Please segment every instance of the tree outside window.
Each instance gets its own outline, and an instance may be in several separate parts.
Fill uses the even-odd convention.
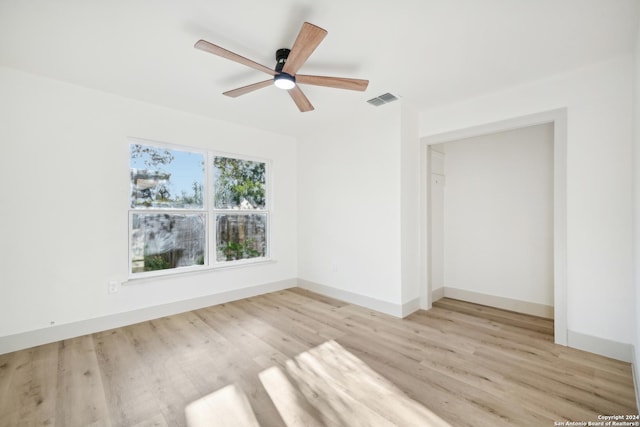
[[[267,254],[267,234],[268,214],[266,200],[266,163],[235,158],[216,156],[214,160],[214,206],[216,229],[216,262],[226,262],[254,258],[264,258]]]

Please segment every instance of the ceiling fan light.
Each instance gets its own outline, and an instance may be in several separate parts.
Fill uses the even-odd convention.
[[[275,86],[279,88],[285,90],[289,90],[296,86],[295,77],[286,73],[281,73],[274,76],[274,82]]]

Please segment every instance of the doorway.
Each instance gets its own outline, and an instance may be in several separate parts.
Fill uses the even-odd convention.
[[[552,236],[553,240],[552,244],[553,258],[549,273],[553,289],[549,292],[553,293],[551,312],[555,320],[555,343],[567,345],[566,298],[566,140],[566,110],[562,109],[495,123],[491,123],[469,128],[421,138],[422,160],[422,198],[423,222],[426,226],[423,235],[423,289],[421,303],[423,308],[430,308],[434,298],[444,295],[445,291],[437,281],[442,281],[442,269],[437,246],[444,238],[432,222],[439,221],[439,214],[431,215],[432,206],[443,202],[438,196],[433,194],[434,190],[441,191],[441,186],[446,183],[446,174],[439,173],[438,158],[443,157],[442,150],[432,150],[433,145],[509,131],[544,124],[553,128],[553,189]],[[448,292],[455,297],[455,289]],[[490,304],[491,300],[477,302]],[[518,299],[504,298],[512,302]]]

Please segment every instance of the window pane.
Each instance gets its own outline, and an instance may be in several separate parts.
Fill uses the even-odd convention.
[[[202,191],[204,179],[204,155],[200,153],[190,152],[131,143],[130,153],[131,208],[178,208],[203,209],[203,202]]]
[[[205,214],[153,214],[133,213],[132,218],[131,246],[132,262],[131,269],[132,273],[176,268],[204,264],[205,256]]]
[[[229,261],[266,256],[266,230],[267,218],[266,214],[235,215],[221,214],[216,214],[216,237],[217,261]]]
[[[239,159],[222,157],[215,157],[214,162],[214,205],[216,209],[265,209],[266,169],[266,164],[262,162],[251,161]]]

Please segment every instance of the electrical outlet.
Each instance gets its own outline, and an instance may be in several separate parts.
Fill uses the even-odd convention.
[[[119,291],[120,283],[116,281],[110,281],[108,284],[108,293],[111,294],[116,293]]]

